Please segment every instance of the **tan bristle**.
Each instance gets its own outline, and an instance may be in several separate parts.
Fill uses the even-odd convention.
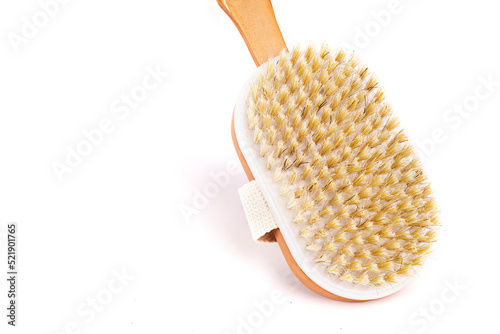
[[[289,53],[283,52],[277,61],[269,61],[251,87],[248,115],[250,127],[254,132],[254,139],[274,181],[281,186],[281,195],[287,199],[287,207],[294,215],[293,223],[300,225],[300,236],[307,241],[306,251],[315,253],[316,261],[324,266],[325,273],[355,284],[378,286],[387,283],[395,283],[403,276],[414,275],[416,266],[421,266],[435,241],[438,222],[437,207],[432,196],[429,184],[418,160],[389,104],[384,101],[384,94],[373,74],[352,55],[330,49],[324,45],[319,48],[309,45],[305,50],[295,47]]]

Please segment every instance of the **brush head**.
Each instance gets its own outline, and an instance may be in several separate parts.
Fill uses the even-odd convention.
[[[438,211],[429,184],[415,153],[392,111],[391,106],[384,101],[384,94],[372,73],[353,55],[331,50],[325,45],[318,48],[310,45],[305,49],[295,48],[264,64],[257,77],[251,85],[248,103],[248,123],[261,156],[261,160],[280,192],[293,219],[288,223],[293,224],[301,238],[306,241],[304,252],[314,253],[315,261],[320,264],[326,274],[354,284],[379,287],[387,283],[397,283],[401,277],[415,275],[415,268],[422,265],[436,238],[438,222]]]

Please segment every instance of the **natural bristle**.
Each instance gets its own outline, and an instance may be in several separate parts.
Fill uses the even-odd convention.
[[[293,224],[300,224],[300,236],[307,240],[306,252],[314,252],[318,263],[323,263],[326,273],[356,284],[379,286],[385,283],[396,283],[400,277],[414,275],[416,266],[422,265],[435,240],[438,223],[437,209],[427,180],[420,163],[392,111],[376,79],[366,66],[360,65],[356,57],[341,51],[333,51],[324,45],[319,48],[309,45],[304,51],[297,47],[288,52],[283,52],[277,61],[268,61],[251,87],[248,115],[249,123],[264,163],[273,179],[281,188],[280,195],[286,198],[287,208],[293,211]]]

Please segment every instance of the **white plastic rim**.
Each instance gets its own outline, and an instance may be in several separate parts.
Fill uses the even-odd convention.
[[[286,199],[280,195],[280,186],[273,182],[273,173],[266,169],[266,159],[259,154],[259,147],[253,141],[253,132],[250,128],[247,113],[249,105],[250,85],[266,64],[262,64],[255,72],[243,88],[237,101],[234,112],[234,126],[237,142],[246,161],[267,202],[293,258],[301,269],[311,280],[324,289],[338,296],[355,300],[371,300],[381,298],[392,294],[400,290],[411,281],[414,277],[402,277],[396,284],[387,283],[378,287],[361,285],[343,281],[336,276],[327,274],[324,264],[316,263],[313,252],[306,251],[306,240],[299,235],[300,229],[298,225],[293,223],[293,211],[286,209]]]

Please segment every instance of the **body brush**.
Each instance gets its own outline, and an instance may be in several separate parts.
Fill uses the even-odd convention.
[[[217,0],[239,30],[258,68],[243,90],[234,110],[232,126],[232,135],[236,150],[250,182],[239,191],[253,237],[258,241],[277,241],[291,270],[303,284],[313,291],[328,298],[345,301],[360,301],[380,298],[398,291],[412,279],[431,251],[438,227],[438,211],[421,164],[384,95],[374,74],[353,55],[324,45],[287,48],[278,26],[269,0]]]

